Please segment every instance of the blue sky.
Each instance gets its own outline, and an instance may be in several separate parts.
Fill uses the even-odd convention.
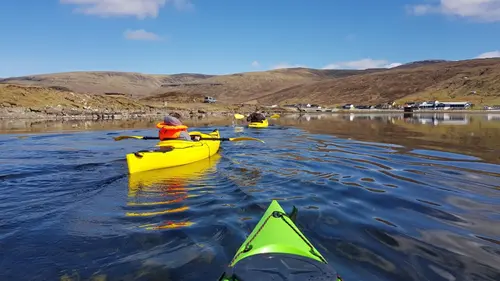
[[[72,71],[98,70],[127,71],[147,73],[189,73],[223,74],[299,66],[317,68],[348,68],[389,67],[408,62],[427,59],[443,59],[454,60],[500,56],[500,0],[343,0],[102,0],[3,0],[0,15],[2,34],[0,41],[0,77]]]

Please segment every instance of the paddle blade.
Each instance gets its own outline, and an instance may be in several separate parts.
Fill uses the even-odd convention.
[[[233,142],[244,141],[258,141],[262,143],[266,143],[264,141],[256,138],[248,137],[239,137],[235,138],[229,138],[229,141],[235,141]]]
[[[269,117],[271,118],[278,118],[281,116],[279,114],[275,114],[271,116]]]
[[[143,136],[119,136],[114,138],[115,141],[119,141],[125,139],[131,139],[148,140],[158,140],[159,138],[160,137]]]
[[[234,114],[235,119],[243,119],[246,117],[244,115],[240,114]]]
[[[116,141],[119,141],[125,139],[144,139],[144,137],[142,136],[117,136],[119,137],[114,137],[115,142]]]

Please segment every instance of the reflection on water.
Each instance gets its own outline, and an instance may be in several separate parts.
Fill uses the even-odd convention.
[[[487,114],[487,120],[490,121],[500,121],[500,114]]]
[[[420,113],[416,114],[405,114],[404,117],[405,122],[410,123],[414,123],[429,124],[437,126],[438,125],[465,125],[469,124],[469,116],[462,114],[438,113],[431,114],[427,113]]]
[[[47,132],[70,131],[95,130],[124,129],[139,129],[150,128],[156,131],[155,126],[163,117],[158,115],[158,118],[148,118],[124,120],[41,120],[19,119],[0,119],[0,133],[34,133]],[[199,126],[216,125],[224,125],[231,124],[227,117],[218,117],[212,116],[210,117],[201,119],[195,118],[186,118],[182,120],[186,125],[195,127]]]
[[[446,112],[441,112],[431,113],[427,112],[421,113],[417,112],[413,113],[357,113],[336,113],[332,114],[328,113],[318,114],[294,114],[282,115],[280,120],[286,120],[292,124],[296,121],[327,120],[346,120],[353,121],[368,120],[386,122],[391,122],[393,123],[398,120],[404,120],[409,123],[419,124],[446,125],[467,125],[471,119],[476,120],[482,120],[489,121],[500,120],[500,114],[496,113],[462,113],[458,112],[454,113]]]
[[[446,151],[475,156],[492,163],[500,163],[500,121],[493,118],[498,114],[450,113],[423,113],[399,114],[354,113],[348,114],[293,115],[285,116],[278,121],[281,126],[297,126],[314,133],[330,134],[338,136],[372,142],[394,143],[414,148],[425,148]]]
[[[446,116],[445,114],[338,114],[287,116],[271,122],[273,126],[258,130],[232,125],[233,120],[224,120],[218,125],[193,129],[209,132],[218,127],[224,137],[252,136],[265,140],[265,145],[254,142],[223,142],[220,151],[215,157],[180,167],[127,175],[125,153],[153,147],[157,142],[141,140],[112,141],[112,137],[123,134],[151,135],[151,126],[124,131],[127,123],[112,123],[115,128],[98,131],[0,135],[0,219],[2,223],[0,245],[3,255],[0,261],[0,280],[216,280],[241,244],[253,228],[272,199],[278,199],[287,211],[295,205],[299,210],[297,225],[346,280],[377,281],[397,281],[500,280],[500,184],[499,145],[500,123],[487,115],[475,114]]]
[[[143,221],[148,223],[139,226],[148,229],[157,230],[161,229],[191,226],[193,222],[185,220],[179,221],[168,220],[163,222],[160,217],[165,214],[188,211],[190,207],[184,204],[185,199],[202,196],[208,193],[213,193],[213,186],[206,185],[205,175],[214,173],[221,156],[217,153],[213,157],[183,166],[144,172],[129,175],[129,186],[128,193],[129,201],[126,205],[131,208],[126,212],[126,216],[131,217],[149,217]],[[158,220],[158,222],[152,222]]]

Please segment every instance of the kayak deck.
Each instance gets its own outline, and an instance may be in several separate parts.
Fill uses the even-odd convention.
[[[269,253],[284,253],[302,256],[322,262],[326,261],[294,224],[294,222],[289,218],[276,200],[273,200],[264,214],[243,245],[238,250],[231,264],[233,266],[239,261],[251,255]],[[244,250],[251,248],[251,251]]]
[[[262,122],[252,122],[248,124],[248,127],[255,128],[265,128],[269,126],[268,120],[266,119]]]
[[[168,140],[166,141],[161,141],[157,144],[162,146],[165,150],[163,151],[141,151],[127,154],[126,157],[129,174],[132,174],[140,172],[184,165],[205,159],[212,156],[218,152],[220,145],[220,140],[203,140],[197,141],[175,140]],[[201,135],[202,138],[220,138],[220,134],[218,130],[215,130],[208,134],[193,131],[189,133],[191,136],[196,135]],[[165,149],[166,145],[169,148]]]
[[[342,280],[324,258],[297,227],[292,219],[296,216],[296,207],[290,216],[286,214],[277,201],[273,200],[267,210],[251,233],[235,254],[225,273],[220,277],[219,281],[274,280],[292,280],[296,281],[315,280],[327,280],[338,281]]]

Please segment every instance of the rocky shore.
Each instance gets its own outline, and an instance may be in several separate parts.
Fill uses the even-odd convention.
[[[260,106],[245,104],[210,104],[199,102],[182,102],[172,98],[168,100],[135,99],[126,96],[113,94],[109,95],[82,93],[77,93],[62,89],[4,84],[0,84],[0,119],[30,119],[53,120],[68,120],[72,119],[87,120],[112,120],[117,119],[158,118],[172,112],[178,112],[183,118],[198,119],[209,117],[218,117],[231,116],[235,113],[245,114],[253,111]]]
[[[238,106],[229,106],[198,103],[174,103],[158,102],[133,99],[122,95],[103,95],[83,93],[76,93],[59,89],[39,87],[32,87],[4,84],[0,84],[0,119],[42,119],[47,120],[70,119],[93,120],[131,119],[161,116],[173,111],[177,112],[185,118],[202,118],[212,116],[220,116],[231,115],[242,108]]]
[[[39,119],[48,120],[71,119],[94,120],[134,119],[139,118],[162,116],[172,112],[177,112],[184,118],[199,118],[199,119],[212,116],[216,117],[231,116],[235,113],[231,111],[217,111],[195,110],[160,108],[152,108],[141,110],[119,110],[97,109],[91,110],[71,109],[60,107],[30,108],[20,107],[0,107],[0,119]]]
[[[160,119],[164,116],[172,112],[176,112],[186,119],[201,119],[215,117],[232,117],[235,113],[244,114],[248,114],[253,111],[243,107],[239,110],[215,110],[193,109],[165,108],[149,108],[129,110],[120,110],[98,109],[89,110],[59,107],[46,107],[42,108],[22,107],[0,107],[0,120],[16,119],[39,120],[121,120],[151,118]],[[317,112],[313,111],[307,112],[299,112],[298,110],[264,109],[269,115],[277,113],[281,114],[285,114],[289,113],[294,114],[323,114],[327,113],[342,114],[346,114],[355,113],[359,114],[366,113],[374,114],[379,113],[403,113],[403,110],[396,109],[384,110],[371,110],[367,109],[359,110],[347,110],[339,109],[327,112]],[[498,110],[417,110],[412,113],[475,113],[498,112]]]

